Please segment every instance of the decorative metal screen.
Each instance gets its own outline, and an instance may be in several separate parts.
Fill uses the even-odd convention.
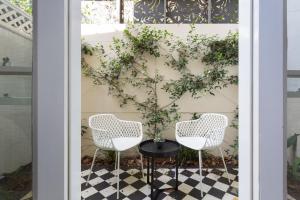
[[[211,23],[238,23],[238,0],[212,0],[212,14],[211,19],[212,19]]]
[[[211,6],[209,6],[209,0],[140,0],[135,3],[134,8],[134,22],[137,23],[155,24],[160,23],[176,24],[180,23],[184,23],[188,24],[193,23],[238,23],[238,0],[211,0]]]
[[[130,22],[145,24],[178,24],[182,23],[189,24],[196,23],[194,24],[211,23],[238,23],[238,0],[98,0],[94,1],[88,0],[82,4],[83,23],[119,23],[118,14],[116,10],[118,4],[123,5],[121,7],[124,19],[119,22],[124,23]]]
[[[173,24],[174,23],[207,23],[208,21],[208,5],[207,0],[168,0],[167,3],[167,11],[166,15],[167,19],[167,23]]]
[[[165,8],[165,4],[163,0],[140,0],[134,4],[134,22],[137,23],[154,24],[158,24],[165,23],[165,14],[164,12]]]

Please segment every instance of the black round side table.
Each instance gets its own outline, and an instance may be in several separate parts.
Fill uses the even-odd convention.
[[[168,157],[175,157],[176,165],[175,173],[176,179],[175,186],[174,188],[177,192],[178,188],[178,164],[179,166],[178,157],[178,153],[180,149],[180,145],[176,141],[168,140],[167,140],[158,146],[153,140],[149,140],[142,142],[139,146],[139,150],[141,154],[147,158],[147,184],[151,184],[151,199],[157,199],[160,193],[161,192],[165,190],[170,188],[161,189],[157,188],[156,189],[154,183],[155,163],[155,159],[157,158]],[[150,158],[151,160],[151,182],[149,182],[149,178]],[[154,189],[156,190],[155,193],[156,193],[154,196]]]

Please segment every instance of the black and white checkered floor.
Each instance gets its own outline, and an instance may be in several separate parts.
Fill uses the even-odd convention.
[[[229,169],[229,174],[231,181],[229,185],[226,174],[224,170],[216,169],[203,169],[203,188],[204,196],[202,200],[234,200],[234,198],[238,196],[238,171],[234,169]],[[89,200],[116,200],[116,179],[115,175],[116,171],[102,168],[96,166],[87,186],[85,184],[89,173],[89,169],[82,171],[81,176],[82,191],[81,193],[82,199]],[[120,199],[129,200],[150,200],[149,196],[150,192],[150,186],[146,184],[146,175],[143,179],[139,170],[137,169],[131,169],[129,170],[120,170]],[[179,169],[179,186],[178,191],[174,191],[161,193],[158,199],[171,200],[175,199],[178,200],[194,200],[201,199],[200,185],[199,180],[199,169]],[[168,169],[157,169],[155,177],[156,178],[155,185],[161,188],[168,188],[174,186],[175,182],[174,178],[174,169],[172,172]]]

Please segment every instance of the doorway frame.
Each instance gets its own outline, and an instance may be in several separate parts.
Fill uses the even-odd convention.
[[[81,95],[80,87],[81,83],[80,50],[80,0],[34,0],[34,32],[33,102],[34,152],[33,160],[34,174],[34,199],[69,199],[80,200],[80,127],[81,121],[80,117]],[[240,178],[239,197],[244,200],[284,199],[286,192],[285,139],[285,100],[286,88],[285,84],[286,40],[285,4],[283,0],[240,0],[239,8],[240,18],[240,60],[239,104],[240,110],[239,115],[240,130],[239,138]],[[273,179],[270,185],[270,175]]]

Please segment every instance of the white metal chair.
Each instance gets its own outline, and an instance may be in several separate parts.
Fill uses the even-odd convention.
[[[228,118],[224,115],[212,113],[207,113],[202,115],[199,119],[196,120],[184,121],[176,123],[176,138],[177,142],[187,147],[198,151],[199,153],[200,187],[201,185],[201,197],[203,197],[202,174],[202,161],[201,150],[207,149],[218,148],[222,157],[223,162],[228,178],[228,182],[230,182],[228,171],[225,162],[222,150],[220,146],[224,140],[225,130],[228,125]]]
[[[119,120],[117,117],[112,114],[97,114],[99,115],[94,115],[89,118],[89,126],[92,130],[93,141],[97,148],[95,152],[86,185],[90,178],[98,150],[110,150],[116,152],[116,156],[115,169],[117,168],[117,199],[119,199],[119,180],[120,158],[120,152],[127,150],[139,144],[142,140],[143,136],[142,127],[142,123],[138,122],[130,121]],[[142,156],[140,153],[141,163],[141,171],[144,178],[143,167],[143,163]]]

